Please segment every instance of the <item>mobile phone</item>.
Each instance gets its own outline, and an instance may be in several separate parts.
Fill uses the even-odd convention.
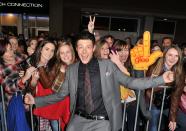
[[[115,54],[116,52],[117,51],[115,47],[111,47],[110,49],[110,53],[113,53],[111,52],[112,50]]]

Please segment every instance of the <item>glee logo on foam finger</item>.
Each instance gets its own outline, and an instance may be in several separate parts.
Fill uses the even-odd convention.
[[[137,64],[141,62],[149,62],[149,58],[139,57],[138,56],[135,60],[136,65]]]

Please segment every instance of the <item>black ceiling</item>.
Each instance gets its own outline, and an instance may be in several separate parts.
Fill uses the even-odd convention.
[[[186,15],[186,11],[185,2],[183,1],[176,1],[171,0],[167,1],[163,0],[155,0],[151,1],[143,0],[91,0],[64,0],[64,4],[68,6],[78,6],[84,8],[100,8],[116,10],[122,10],[139,11],[152,12],[165,13],[181,15]]]
[[[63,0],[63,2],[64,6],[68,8],[72,7],[81,8],[88,8],[105,9],[114,10],[133,11],[148,12],[161,13],[179,15],[185,15],[186,17],[186,11],[185,2],[183,1],[176,1],[171,0],[167,1],[163,0],[155,0],[151,1],[143,0]],[[21,12],[29,13],[44,14],[48,14],[49,12],[49,0],[1,0],[0,2],[21,2],[30,3],[28,2],[37,3],[41,3],[43,4],[43,8],[42,9],[32,8],[10,7],[6,7],[0,6],[0,12],[11,12],[23,13]],[[52,1],[54,0],[50,0]]]

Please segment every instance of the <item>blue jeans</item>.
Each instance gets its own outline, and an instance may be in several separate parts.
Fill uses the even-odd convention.
[[[51,128],[52,126],[52,131],[58,131],[59,129],[59,125],[58,120],[50,120]]]
[[[151,112],[152,117],[149,124],[149,131],[157,131],[158,129],[159,118],[160,114],[160,110],[158,109],[153,105],[152,104],[152,108],[150,112]]]
[[[185,113],[181,110],[179,108],[177,115],[177,120],[176,118],[177,123],[177,127],[176,131],[186,131],[186,124],[185,126],[186,118],[186,113]]]

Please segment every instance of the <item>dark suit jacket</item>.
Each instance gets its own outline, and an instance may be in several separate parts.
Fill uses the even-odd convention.
[[[122,123],[122,115],[119,85],[123,85],[132,89],[138,89],[142,90],[143,89],[155,87],[159,85],[164,84],[164,81],[162,77],[163,76],[151,79],[147,78],[141,79],[135,79],[126,75],[123,74],[110,60],[100,60],[99,58],[98,62],[100,67],[101,85],[102,91],[102,95],[105,107],[108,114],[109,120],[111,125],[112,131],[117,131],[121,129]],[[61,89],[58,93],[48,96],[35,98],[35,103],[37,107],[43,106],[57,102],[63,99],[64,99],[65,96],[70,95],[70,100],[71,120],[72,120],[74,116],[75,111],[77,94],[78,78],[78,72],[79,62],[76,63],[72,65],[67,69],[66,76]]]

